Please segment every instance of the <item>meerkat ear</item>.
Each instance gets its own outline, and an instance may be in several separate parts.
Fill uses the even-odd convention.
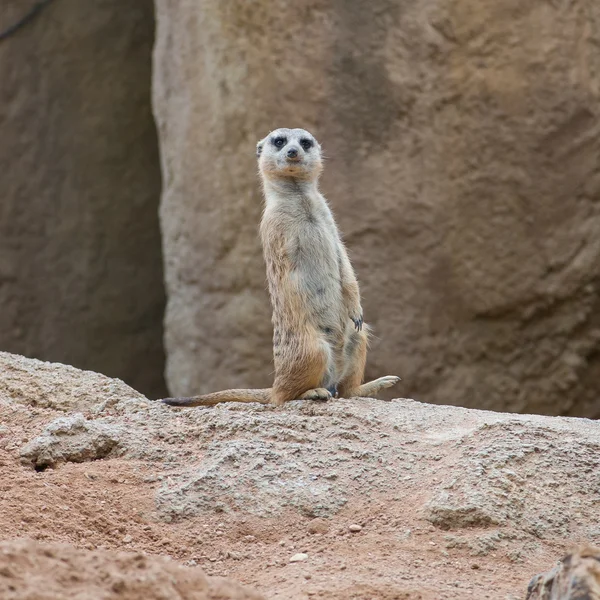
[[[259,158],[262,152],[264,144],[264,139],[257,143],[256,150],[256,157]]]

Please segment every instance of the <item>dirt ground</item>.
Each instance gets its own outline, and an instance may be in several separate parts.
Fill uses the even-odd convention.
[[[476,528],[462,533],[463,544],[452,543],[451,536],[420,518],[417,508],[421,499],[414,493],[415,505],[376,497],[352,497],[340,512],[329,518],[313,518],[291,511],[275,518],[224,515],[200,516],[167,522],[156,514],[155,493],[168,473],[160,474],[154,465],[144,461],[109,458],[87,463],[68,463],[39,472],[21,463],[17,448],[37,434],[49,420],[42,410],[5,411],[1,423],[11,422],[0,429],[0,529],[4,540],[23,538],[70,543],[81,549],[127,551],[169,557],[183,565],[199,565],[207,575],[228,576],[259,591],[271,599],[328,598],[338,600],[364,600],[490,598],[506,600],[524,597],[530,577],[553,566],[571,544],[545,541],[543,547],[522,557],[499,550],[478,557],[464,544],[465,536],[481,534]],[[303,561],[289,562],[299,552],[307,555]]]

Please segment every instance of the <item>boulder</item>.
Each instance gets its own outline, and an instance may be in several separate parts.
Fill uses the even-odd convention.
[[[33,466],[38,472],[48,467],[53,467],[62,462],[83,462],[101,459],[112,453],[118,448],[120,439],[124,433],[120,427],[86,420],[82,414],[77,413],[55,420],[36,438],[32,440],[20,450],[22,464]]]
[[[357,398],[324,402],[296,401],[279,408],[256,404],[222,404],[212,408],[175,409],[133,393],[122,383],[66,366],[13,357],[20,366],[18,388],[9,369],[0,369],[0,524],[5,537],[30,536],[70,542],[92,549],[101,545],[167,554],[190,565],[199,564],[211,574],[228,575],[257,587],[269,597],[301,599],[311,595],[324,598],[447,598],[484,597],[493,588],[499,598],[521,598],[531,575],[553,561],[558,550],[585,543],[600,545],[600,423],[589,419],[498,413],[398,399],[388,402]],[[0,585],[15,585],[0,563]],[[584,555],[571,565],[593,565],[593,557]],[[52,398],[54,388],[57,401],[34,401],[42,393]],[[80,573],[78,562],[68,562],[73,573]],[[29,584],[24,575],[16,589]]]
[[[583,547],[565,556],[553,570],[536,576],[531,580],[527,592],[526,600],[600,600],[600,550],[592,547]]]
[[[109,406],[128,398],[145,399],[143,395],[120,381],[92,371],[83,371],[68,365],[46,362],[0,351],[0,401],[11,402],[26,406],[49,409],[62,412],[85,411],[100,405]]]
[[[165,306],[158,212],[160,189],[160,172],[156,133],[150,106],[151,54],[154,35],[153,5],[151,0],[96,0],[84,3],[74,0],[44,3],[19,0],[3,0],[0,18],[0,32],[23,19],[34,4],[44,4],[33,19],[0,42],[0,109],[2,193],[0,204],[0,349],[46,360],[59,361],[117,376],[149,395],[162,396],[166,392],[163,378],[162,319]]]
[[[376,330],[366,375],[399,374],[403,379],[403,394],[433,402],[516,412],[600,416],[600,272],[599,155],[600,37],[600,5],[581,0],[565,4],[457,0],[406,3],[395,0],[350,4],[341,2],[267,3],[156,0],[157,34],[154,57],[153,103],[159,132],[164,185],[161,206],[168,301],[165,324],[168,384],[173,395],[188,395],[226,388],[268,386],[272,378],[270,310],[257,231],[262,206],[254,154],[256,141],[277,126],[304,127],[316,134],[328,158],[322,185],[341,226],[362,287],[365,318]]]

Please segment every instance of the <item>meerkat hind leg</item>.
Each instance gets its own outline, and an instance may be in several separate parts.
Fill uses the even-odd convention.
[[[328,355],[314,340],[306,339],[304,345],[306,349],[304,354],[295,361],[284,364],[275,377],[271,399],[273,405],[280,406],[286,402],[299,399],[320,400],[328,400],[332,395],[327,389],[320,387],[327,369]],[[314,343],[311,349],[311,342]]]
[[[348,397],[357,396],[356,390],[360,387],[363,381],[366,362],[368,338],[366,329],[360,332],[352,332],[352,336],[344,349],[344,359],[347,361],[346,366],[346,375],[339,383],[337,387],[338,397]]]
[[[366,362],[368,339],[366,331],[361,332],[354,332],[352,342],[348,346],[348,354],[347,359],[350,364],[348,370],[348,376],[338,385],[338,397],[375,397],[379,391],[394,385],[401,379],[396,376],[384,376],[367,383],[362,383],[363,379]]]
[[[361,385],[353,390],[350,390],[349,395],[355,396],[370,397],[376,396],[381,390],[391,387],[400,381],[400,377],[396,376],[383,376],[372,381]]]

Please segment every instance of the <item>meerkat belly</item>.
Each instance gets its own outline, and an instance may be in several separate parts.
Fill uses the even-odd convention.
[[[342,301],[342,293],[338,255],[336,240],[328,236],[317,227],[313,228],[307,227],[298,231],[291,245],[291,254],[293,269],[291,275],[295,280],[297,292],[303,295],[305,309],[309,318],[319,329],[332,332],[341,328],[343,322],[341,313]]]
[[[308,227],[298,231],[291,245],[291,253],[293,269],[291,274],[298,294],[302,296],[302,305],[306,313],[305,318],[307,323],[312,323],[328,357],[328,362],[325,377],[321,386],[330,389],[333,394],[341,376],[340,368],[344,345],[344,332],[348,317],[344,308],[340,273],[337,236],[331,236],[317,227]]]

